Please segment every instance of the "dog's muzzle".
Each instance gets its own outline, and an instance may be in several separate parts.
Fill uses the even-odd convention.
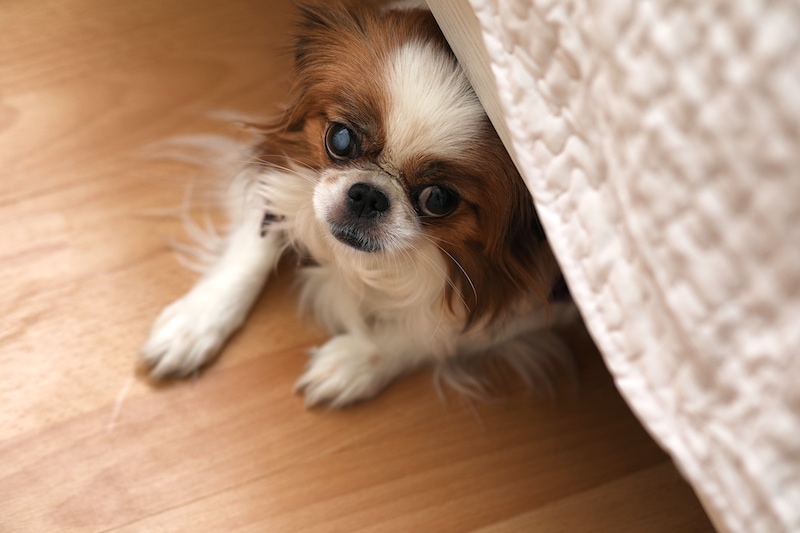
[[[387,195],[377,187],[366,183],[355,183],[347,192],[345,201],[347,208],[342,220],[337,223],[331,224],[331,233],[340,241],[360,251],[369,252],[376,252],[382,249],[380,234],[381,219],[390,211],[391,204]]]

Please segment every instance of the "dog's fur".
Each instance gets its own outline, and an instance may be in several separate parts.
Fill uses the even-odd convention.
[[[309,404],[343,405],[375,395],[400,374],[428,361],[450,367],[454,358],[499,352],[522,370],[535,368],[538,333],[553,316],[547,299],[560,273],[547,244],[542,238],[531,197],[431,14],[427,10],[304,6],[295,41],[295,81],[286,110],[262,127],[263,139],[255,146],[251,163],[240,171],[233,186],[233,226],[217,259],[190,292],[166,308],[156,321],[141,353],[154,378],[187,374],[209,362],[243,321],[283,252],[293,248],[304,261],[299,270],[301,301],[334,336],[312,352],[308,368],[297,384]]]

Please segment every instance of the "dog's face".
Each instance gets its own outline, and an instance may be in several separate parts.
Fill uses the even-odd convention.
[[[312,199],[316,222],[337,253],[393,256],[432,247],[440,251],[449,270],[447,291],[459,290],[461,299],[469,299],[470,319],[497,314],[522,292],[548,293],[549,252],[536,238],[537,222],[530,196],[466,78],[430,14],[424,11],[392,11],[379,15],[372,11],[345,11],[308,6],[304,12],[295,52],[297,76],[293,102],[279,123],[272,126],[262,151],[263,155],[281,153],[319,172]]]
[[[324,152],[321,176],[314,193],[314,207],[319,220],[327,225],[333,237],[359,251],[395,253],[429,242],[453,241],[452,231],[476,230],[476,207],[482,193],[468,182],[478,180],[481,168],[459,168],[465,155],[481,149],[486,136],[484,112],[461,72],[450,57],[426,43],[410,43],[390,51],[387,60],[370,65],[372,72],[360,74],[378,82],[386,90],[373,94],[348,84],[339,85],[339,93],[319,113],[318,141]],[[366,109],[358,103],[371,101]]]

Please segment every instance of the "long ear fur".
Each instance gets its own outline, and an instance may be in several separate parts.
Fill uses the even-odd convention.
[[[544,309],[549,311],[548,297],[558,277],[558,266],[546,241],[541,238],[541,230],[531,198],[521,179],[517,177],[521,186],[504,192],[510,200],[498,215],[504,219],[490,222],[485,228],[485,234],[489,236],[489,240],[468,242],[463,246],[445,245],[448,252],[454,259],[449,268],[449,275],[462,295],[456,295],[454,290],[450,289],[449,302],[452,309],[466,301],[468,306],[467,328],[487,324],[503,318],[521,302],[529,301],[531,296],[537,297]],[[515,174],[516,170],[508,169]]]
[[[317,99],[320,93],[326,94],[332,77],[341,76],[341,72],[350,72],[350,76],[354,75],[349,67],[342,65],[343,51],[354,45],[353,36],[364,36],[369,17],[376,17],[374,9],[356,10],[343,8],[344,4],[335,3],[326,5],[302,4],[298,6],[299,18],[295,26],[295,34],[291,54],[294,60],[292,87],[290,91],[289,101],[283,111],[260,126],[266,137],[259,149],[262,156],[285,153],[306,166],[316,168],[313,157],[314,149],[309,144],[305,130],[307,119],[318,115],[321,102]]]

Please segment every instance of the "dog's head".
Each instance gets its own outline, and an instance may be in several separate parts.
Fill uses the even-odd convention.
[[[452,307],[463,300],[469,309],[468,322],[498,316],[524,294],[536,293],[545,298],[556,270],[548,246],[542,242],[531,197],[431,14],[422,10],[379,11],[372,8],[308,7],[304,7],[295,47],[295,82],[292,102],[282,116],[269,126],[260,156],[265,159],[280,157],[313,169],[318,175],[313,194],[314,217],[337,254],[406,255],[434,247],[448,267],[442,288]]]

